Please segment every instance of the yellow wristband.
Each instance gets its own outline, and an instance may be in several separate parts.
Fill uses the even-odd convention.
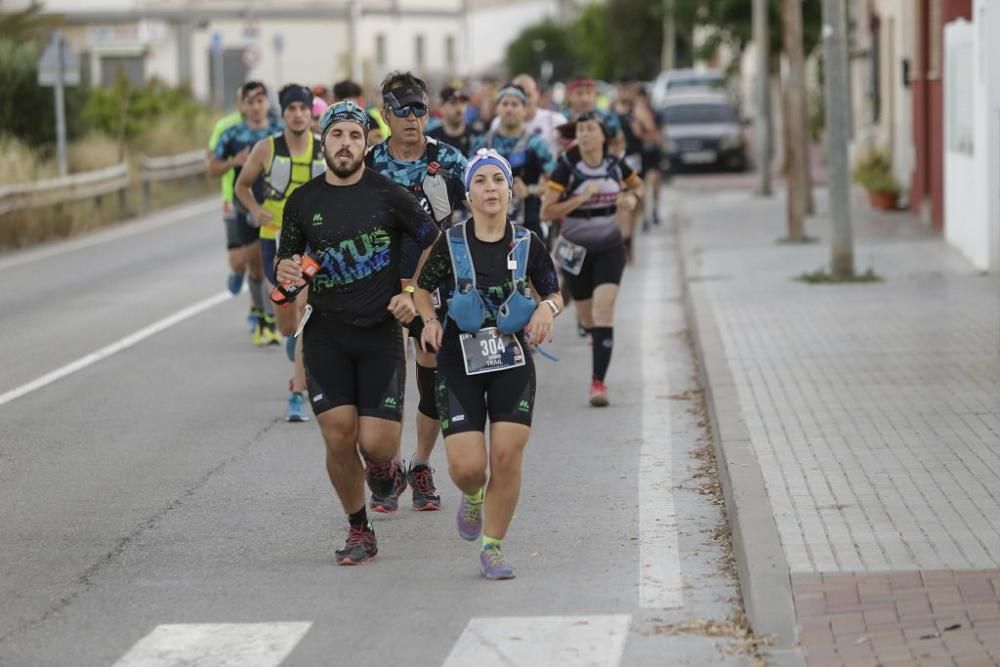
[[[416,288],[412,285],[408,285],[404,287],[402,291],[406,293],[411,294],[415,293]]]

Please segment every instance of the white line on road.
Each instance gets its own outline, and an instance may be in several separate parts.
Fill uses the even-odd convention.
[[[668,337],[665,298],[644,299],[641,330],[643,395],[641,426],[642,440],[639,465],[639,538],[640,560],[639,604],[642,609],[665,609],[683,606],[683,593],[677,533],[678,526],[673,498],[671,421],[666,346]],[[650,238],[649,242],[655,246],[644,272],[643,294],[656,295],[669,278],[659,257],[665,252],[663,239]]]
[[[187,307],[98,350],[50,372],[32,381],[15,388],[0,395],[0,406],[15,400],[92,365],[117,353],[129,348],[150,337],[232,298],[231,292],[224,291]]]
[[[138,221],[131,222],[117,228],[101,230],[77,239],[56,242],[31,250],[14,252],[8,257],[0,257],[0,271],[30,263],[46,260],[56,256],[123,238],[180,222],[196,216],[209,214],[215,210],[221,219],[221,202],[217,197],[210,200],[199,201],[181,208],[169,208]]]
[[[285,623],[199,624],[178,624],[160,625],[134,645],[113,667],[277,667],[291,652],[310,628],[311,622],[289,622]]]
[[[630,615],[608,615],[604,616],[574,616],[475,618],[470,620],[442,667],[536,667],[542,665],[557,665],[561,667],[615,667],[620,664],[631,620]]]

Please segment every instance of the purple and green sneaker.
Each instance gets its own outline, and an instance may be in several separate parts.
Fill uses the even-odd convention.
[[[462,499],[457,514],[457,525],[459,534],[462,539],[469,541],[473,541],[479,538],[482,532],[482,503],[470,503],[463,494]]]
[[[485,546],[480,555],[481,573],[487,580],[496,580],[511,579],[515,578],[514,570],[510,564],[504,560],[500,546]]]

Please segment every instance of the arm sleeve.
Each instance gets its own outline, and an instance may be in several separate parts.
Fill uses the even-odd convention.
[[[399,185],[394,185],[386,193],[389,200],[392,213],[399,229],[405,234],[413,238],[422,250],[431,246],[438,234],[438,227],[420,205],[416,198]]]
[[[531,231],[531,247],[529,253],[528,277],[536,292],[543,297],[559,292],[559,281],[553,261],[544,244],[535,233]]]
[[[452,275],[452,268],[448,246],[447,234],[442,234],[435,243],[431,252],[421,271],[417,281],[419,287],[428,291],[433,291]]]
[[[299,221],[300,216],[299,211],[301,198],[298,190],[289,197],[283,210],[282,226],[276,256],[278,260],[289,258],[296,254],[304,253],[306,246],[306,239]]]
[[[570,180],[570,170],[564,162],[560,160],[550,175],[547,183],[548,187],[561,193],[565,192]]]

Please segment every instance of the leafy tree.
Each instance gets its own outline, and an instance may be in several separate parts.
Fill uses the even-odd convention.
[[[661,54],[663,39],[663,3],[658,0],[608,0],[605,9],[605,16],[608,38],[606,45],[611,55],[613,66],[610,73],[611,78],[618,79],[628,76],[648,80],[654,78],[660,72]],[[689,2],[675,1],[675,5],[691,4]]]
[[[512,76],[524,72],[540,79],[542,62],[551,62],[553,67],[553,80],[565,80],[578,74],[581,62],[572,44],[572,40],[569,30],[549,21],[526,28],[507,48],[506,63],[508,71]]]
[[[2,12],[2,1],[0,1],[0,37],[15,40],[45,39],[54,28],[63,21],[60,15],[45,14],[41,2],[33,0],[29,6],[23,9],[9,12]]]
[[[576,22],[572,25],[570,30],[576,50],[584,64],[589,75],[594,78],[607,80],[613,76],[614,66],[614,54],[608,44],[609,38],[608,31],[606,6],[597,4],[590,4],[585,7]]]

